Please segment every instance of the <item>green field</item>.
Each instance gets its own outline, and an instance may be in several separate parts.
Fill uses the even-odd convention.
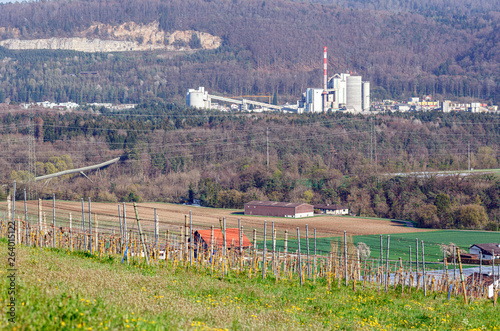
[[[400,289],[379,293],[369,286],[363,291],[359,282],[355,292],[350,284],[349,288],[335,283],[330,292],[322,279],[313,284],[309,281],[301,288],[296,280],[275,282],[271,277],[263,281],[260,276],[248,280],[247,275],[237,275],[233,273],[224,278],[188,267],[178,267],[175,272],[171,268],[122,265],[114,258],[100,258],[83,253],[70,253],[55,249],[43,250],[35,248],[17,247],[17,291],[16,330],[120,330],[124,329],[157,330],[314,330],[322,329],[365,330],[425,329],[450,330],[493,330],[499,328],[498,309],[488,300],[477,300],[466,306],[461,296],[453,297],[448,301],[445,293],[430,293],[424,298],[422,291],[402,294]],[[0,282],[2,289],[0,296],[2,311],[0,322],[0,329],[14,329],[13,324],[8,324],[6,311],[8,281],[3,267]],[[2,240],[0,247],[3,257],[7,256],[7,244]]]
[[[450,230],[435,230],[437,231],[396,234],[390,234],[390,260],[396,260],[400,257],[406,261],[408,260],[410,244],[412,251],[412,261],[415,261],[416,239],[424,241],[426,262],[435,262],[442,261],[442,253],[438,244],[448,244],[452,242],[467,252],[470,245],[478,243],[488,243],[495,242],[500,243],[500,232],[474,231]],[[371,252],[370,258],[380,258],[380,235],[368,235],[364,236],[353,236],[353,243],[365,242],[370,248]],[[330,251],[330,245],[332,241],[338,241],[343,238],[337,237],[327,237],[323,238],[317,238],[317,249],[320,255]],[[297,250],[297,240],[293,236],[289,241],[289,250]],[[387,235],[383,235],[384,259],[386,258]],[[302,237],[301,244],[301,251],[306,253],[306,239]],[[312,237],[310,234],[309,244],[311,254],[315,245]],[[276,243],[277,248],[283,250],[283,241],[281,240]],[[267,240],[267,248],[271,247],[272,242]],[[419,245],[419,251],[421,254],[421,245]]]

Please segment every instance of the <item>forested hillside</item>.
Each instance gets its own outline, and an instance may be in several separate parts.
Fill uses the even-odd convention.
[[[89,175],[93,182],[79,176],[67,176],[39,184],[37,190],[40,197],[50,197],[54,191],[57,198],[74,200],[84,196],[100,201],[136,200],[180,202],[197,198],[206,206],[242,208],[244,202],[256,199],[318,203],[338,203],[348,205],[353,213],[364,216],[378,216],[413,220],[426,227],[496,229],[500,218],[500,179],[494,174],[435,176],[400,176],[393,173],[441,170],[466,170],[469,160],[475,169],[498,168],[500,139],[499,119],[496,115],[461,113],[454,114],[434,113],[420,113],[365,117],[337,114],[313,115],[237,114],[197,111],[163,103],[147,103],[130,112],[93,114],[86,112],[62,114],[39,111],[32,121],[36,142],[37,176],[98,163],[123,155],[128,156],[125,161]],[[29,176],[26,172],[28,161],[27,137],[29,120],[27,112],[17,111],[1,117],[0,129],[1,135],[0,180],[4,185],[16,179],[23,188]],[[267,164],[267,134],[269,142],[269,168]]]
[[[0,49],[0,101],[39,101],[44,100],[86,102],[139,102],[149,100],[182,100],[187,88],[205,86],[211,91],[232,95],[277,93],[281,101],[295,101],[306,87],[321,86],[322,46],[329,46],[329,74],[342,71],[355,71],[371,82],[373,98],[398,98],[431,94],[437,98],[473,98],[493,103],[499,103],[500,57],[498,35],[500,17],[498,1],[424,1],[340,0],[323,4],[281,0],[249,1],[154,0],[102,1],[50,1],[0,5],[0,41],[11,38],[30,39],[74,36],[96,23],[119,25],[125,22],[144,24],[157,22],[163,31],[192,30],[208,33],[223,38],[223,45],[217,50],[173,55],[164,51],[105,54],[91,54],[63,51],[19,51]],[[95,31],[89,38],[107,38],[101,31]],[[97,71],[98,75],[84,75],[89,71]]]

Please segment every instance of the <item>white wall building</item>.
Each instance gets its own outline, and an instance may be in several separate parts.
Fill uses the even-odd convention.
[[[354,112],[369,111],[370,109],[370,83],[366,81],[362,81],[362,76],[354,76],[348,73],[336,74],[328,80],[328,101],[327,108],[330,109],[336,110],[344,107]]]
[[[482,259],[488,260],[492,260],[493,258],[498,259],[500,258],[500,244],[498,243],[488,243],[486,244],[475,244],[471,246],[470,245],[469,252],[470,254],[479,255],[477,256],[482,255]]]
[[[346,108],[353,108],[355,111],[360,112],[362,111],[362,80],[361,76],[348,76],[346,80],[347,87],[346,92]]]
[[[451,110],[450,106],[451,102],[452,101],[446,100],[442,103],[442,108],[443,112],[450,112]]]
[[[363,111],[369,111],[370,109],[371,104],[370,101],[370,82],[366,81],[363,81],[362,84],[362,107]]]
[[[471,103],[469,108],[471,112],[476,113],[480,111],[480,108],[481,104],[479,103]]]
[[[200,109],[210,109],[211,107],[211,101],[207,91],[206,92],[204,87],[200,87],[196,90],[197,89],[189,89],[186,95],[186,102],[187,106],[188,106]]]
[[[307,90],[306,88],[305,99],[305,112],[312,113],[318,113],[323,112],[323,91],[325,90],[318,88],[308,88]]]

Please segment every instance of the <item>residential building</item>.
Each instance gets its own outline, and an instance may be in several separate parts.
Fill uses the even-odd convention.
[[[483,260],[492,260],[494,256],[496,260],[497,259],[500,259],[500,244],[498,243],[488,243],[484,244],[475,244],[471,246],[470,245],[469,252],[470,254],[477,255],[479,257],[481,254]]]
[[[341,205],[327,204],[316,204],[315,206],[314,204],[314,209],[318,209],[321,213],[331,215],[346,215],[350,212],[348,208]]]

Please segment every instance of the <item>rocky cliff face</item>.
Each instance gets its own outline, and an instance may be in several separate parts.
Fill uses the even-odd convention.
[[[157,21],[146,25],[137,24],[133,22],[129,22],[118,26],[112,26],[100,23],[91,26],[85,30],[78,33],[74,37],[66,38],[59,38],[55,37],[46,39],[24,40],[17,38],[12,38],[0,41],[0,45],[9,49],[25,50],[32,49],[71,50],[86,52],[113,52],[159,50],[217,49],[221,44],[221,38],[217,36],[213,36],[207,33],[190,30],[186,31],[175,31],[171,33],[166,33],[159,29]],[[192,44],[194,48],[189,47],[190,41],[197,36],[199,43]]]

